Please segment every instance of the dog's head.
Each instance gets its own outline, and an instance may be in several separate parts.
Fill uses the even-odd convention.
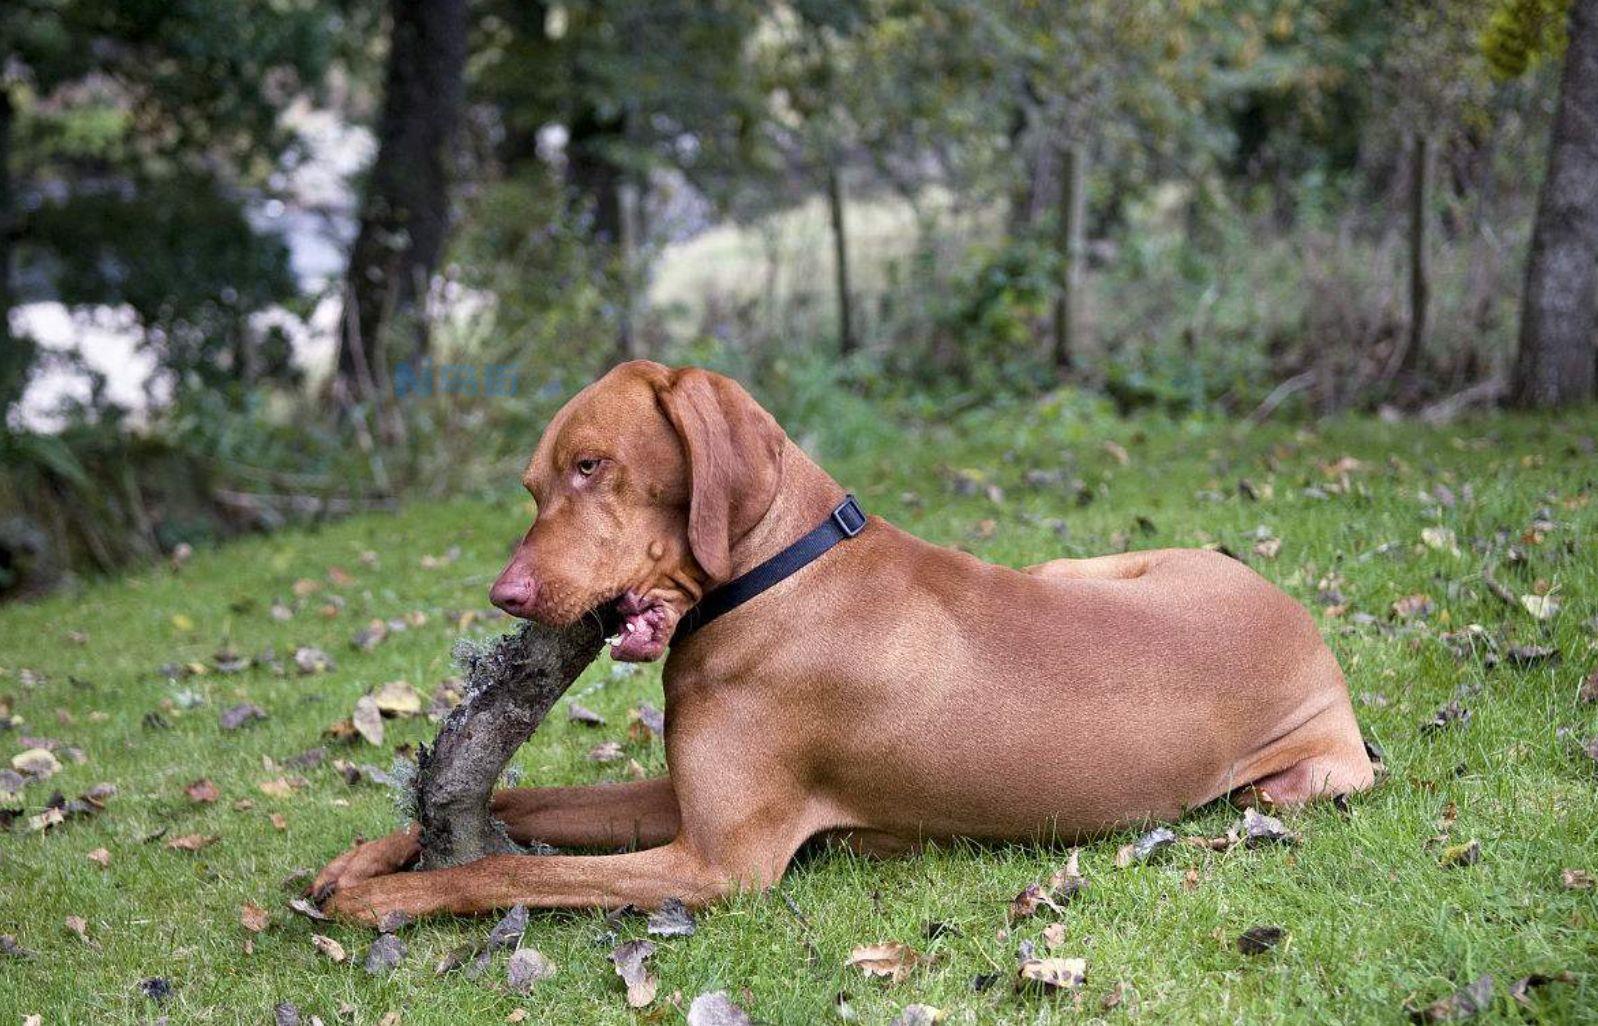
[[[785,435],[775,421],[734,380],[695,368],[671,369],[646,360],[621,364],[571,399],[550,422],[522,479],[538,506],[535,520],[491,590],[492,603],[511,614],[561,627],[588,613],[599,613],[620,635],[610,654],[620,660],[647,661],[661,657],[681,616],[711,587],[731,577],[730,549],[765,515],[777,493]]]

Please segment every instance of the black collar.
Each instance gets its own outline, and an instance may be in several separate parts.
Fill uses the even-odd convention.
[[[868,520],[851,493],[833,510],[828,518],[797,541],[744,574],[710,591],[681,618],[673,636],[674,641],[682,640],[698,629],[779,583],[816,559],[835,545],[860,533]]]

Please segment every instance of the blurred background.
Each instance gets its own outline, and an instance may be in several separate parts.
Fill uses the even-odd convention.
[[[868,426],[1047,396],[1118,414],[1251,421],[1344,415],[1445,420],[1485,405],[1555,406],[1592,401],[1598,217],[1598,0],[1147,0],[1143,2],[614,0],[8,0],[0,14],[0,593],[13,598],[223,537],[458,491],[507,491],[551,410],[608,366],[633,356],[710,366],[740,377],[815,452],[846,450]]]

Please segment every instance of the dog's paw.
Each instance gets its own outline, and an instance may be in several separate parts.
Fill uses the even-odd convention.
[[[353,924],[376,928],[397,918],[414,919],[440,910],[436,893],[417,878],[426,874],[399,874],[370,879],[339,888],[332,892],[323,905],[323,910],[332,917]]]
[[[416,861],[421,853],[415,825],[376,840],[356,845],[337,856],[320,872],[307,889],[307,896],[321,904],[333,894],[364,881],[402,871]]]

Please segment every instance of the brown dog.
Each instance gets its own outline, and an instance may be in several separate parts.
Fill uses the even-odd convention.
[[[492,806],[513,837],[565,846],[639,847],[629,854],[492,857],[441,871],[395,873],[417,856],[414,828],[350,850],[326,867],[315,885],[338,915],[373,923],[385,913],[481,912],[518,903],[536,907],[655,906],[671,896],[699,904],[738,889],[770,887],[806,839],[830,831],[877,852],[955,836],[1065,842],[1152,820],[1166,820],[1247,786],[1285,805],[1367,788],[1373,778],[1338,664],[1303,607],[1239,562],[1209,551],[1167,550],[1046,563],[1019,571],[932,545],[875,519],[786,580],[674,645],[664,670],[669,777],[640,783],[502,791]],[[616,368],[571,400],[551,422],[523,478],[538,504],[537,518],[491,592],[496,606],[557,625],[600,609],[625,620],[612,658],[648,661],[662,656],[680,619],[710,588],[746,572],[823,522],[845,494],[733,380],[708,372],[635,361]]]

